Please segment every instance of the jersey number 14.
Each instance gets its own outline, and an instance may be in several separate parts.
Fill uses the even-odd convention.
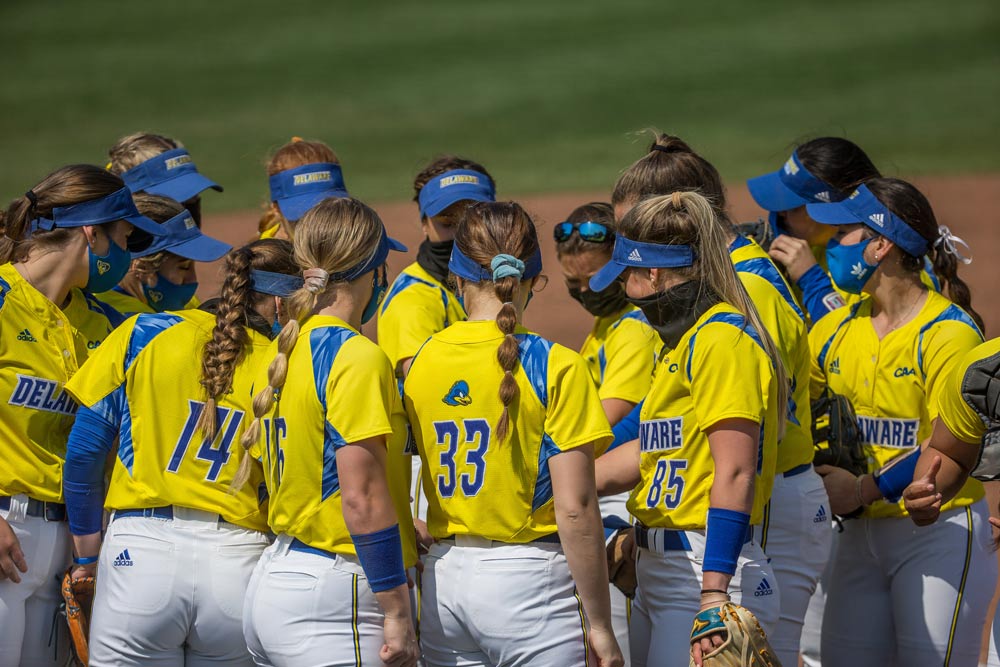
[[[200,446],[193,458],[210,464],[204,480],[216,482],[223,467],[229,460],[232,443],[238,431],[244,415],[243,411],[220,406],[216,408],[216,418],[217,432],[215,438],[200,437]],[[188,399],[189,411],[187,419],[176,444],[166,470],[172,473],[177,473],[195,436],[195,429],[206,403]]]

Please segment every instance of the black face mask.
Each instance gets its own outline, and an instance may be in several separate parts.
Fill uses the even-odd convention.
[[[440,282],[445,283],[449,274],[448,265],[454,244],[454,240],[434,242],[426,239],[419,246],[417,257],[417,263],[433,277]]]
[[[621,282],[617,280],[601,292],[590,291],[582,292],[577,288],[569,288],[569,295],[578,302],[592,315],[596,317],[606,317],[622,310],[629,304]]]
[[[693,280],[682,283],[662,292],[655,293],[649,296],[636,299],[628,298],[629,302],[640,308],[652,327],[656,330],[665,344],[671,349],[675,348],[683,334],[710,308],[722,300],[712,290],[698,281]]]

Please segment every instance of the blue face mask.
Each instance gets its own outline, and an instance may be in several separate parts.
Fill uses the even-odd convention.
[[[361,323],[365,324],[375,315],[384,297],[388,287],[387,277],[384,265],[375,270],[373,280],[373,292],[361,316]]]
[[[96,294],[108,291],[117,285],[128,272],[131,262],[131,255],[129,251],[121,247],[109,236],[109,249],[107,255],[99,256],[94,253],[93,248],[89,249],[89,275],[85,288],[92,293]]]
[[[153,287],[143,284],[143,291],[149,305],[157,312],[171,311],[183,309],[188,304],[198,288],[198,282],[179,284],[173,283],[157,272],[157,279]]]
[[[852,245],[841,245],[835,237],[827,243],[826,256],[829,272],[836,286],[849,293],[856,294],[861,294],[863,288],[879,265],[871,265],[863,257],[864,250],[874,238],[869,238],[859,243]]]
[[[283,328],[278,317],[277,310],[276,312],[274,321],[272,325],[271,334],[271,340],[275,339],[279,335]]]

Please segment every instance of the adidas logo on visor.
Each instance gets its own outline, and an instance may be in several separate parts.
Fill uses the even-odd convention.
[[[880,227],[884,227],[884,214],[879,213],[877,214],[873,214],[869,216],[869,220]]]
[[[627,259],[630,261],[634,261],[639,262],[643,261],[643,259],[637,248],[634,248],[629,254]]]
[[[826,203],[830,203],[831,199],[831,194],[827,191],[823,191],[816,194],[815,198],[821,201]]]

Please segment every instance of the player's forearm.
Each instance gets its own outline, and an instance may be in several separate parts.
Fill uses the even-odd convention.
[[[406,583],[393,588],[375,593],[375,597],[385,616],[398,619],[405,619],[410,622],[411,617],[409,589]]]
[[[943,451],[936,449],[933,443],[922,451],[914,472],[913,479],[918,479],[926,474],[936,456],[940,458],[940,467],[935,477],[935,484],[938,492],[941,496],[941,504],[947,503],[957,495],[968,480],[970,471],[964,467],[962,462],[956,460]]]
[[[610,600],[607,575],[606,549],[598,502],[595,494],[592,503],[571,503],[568,507],[556,501],[556,517],[560,538],[568,564],[589,621],[594,626],[611,630]]]
[[[373,439],[362,443],[351,444],[339,449],[337,457],[338,474],[340,482],[342,510],[346,526],[351,534],[367,534],[386,529],[399,523],[392,501],[384,466],[384,439]]]
[[[638,440],[632,440],[606,453],[596,460],[596,487],[598,496],[603,497],[632,490],[640,482],[639,454],[640,448]]]

